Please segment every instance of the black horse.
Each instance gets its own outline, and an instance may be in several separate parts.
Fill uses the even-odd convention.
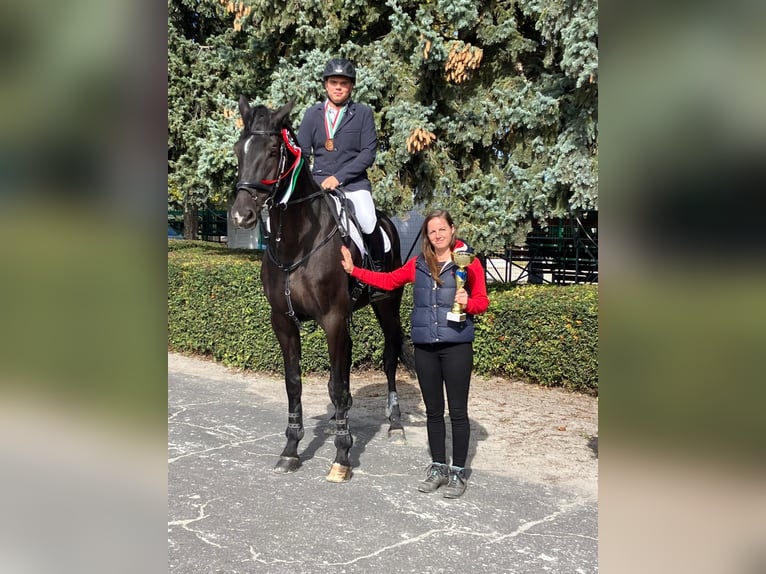
[[[252,228],[259,222],[263,206],[269,209],[270,233],[261,273],[263,288],[271,307],[271,324],[282,350],[288,403],[287,443],[274,470],[281,473],[295,471],[299,467],[298,444],[304,435],[302,403],[300,320],[313,319],[325,331],[331,364],[328,391],[335,409],[334,426],[336,458],[326,479],[332,482],[343,482],[351,478],[349,451],[353,443],[347,418],[352,402],[350,390],[351,346],[349,323],[352,311],[369,303],[368,289],[352,289],[356,283],[347,276],[341,265],[340,246],[345,242],[354,255],[355,264],[361,265],[362,256],[353,241],[349,241],[344,217],[338,215],[331,192],[321,188],[313,179],[288,122],[294,100],[274,111],[264,106],[251,107],[245,96],[240,96],[239,107],[244,126],[235,148],[238,161],[238,180],[235,197],[230,211],[234,225],[246,229]],[[399,314],[402,292],[400,288],[387,298],[370,303],[385,337],[383,366],[388,382],[387,414],[389,418],[389,436],[404,437],[394,375],[400,358],[411,367],[405,349]],[[391,240],[391,249],[387,256],[387,270],[401,265],[398,234],[391,221],[378,212],[380,226]]]

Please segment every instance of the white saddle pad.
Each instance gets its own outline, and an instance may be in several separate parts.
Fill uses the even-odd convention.
[[[342,213],[340,199],[335,196],[331,196],[334,201],[339,218],[343,224],[348,224],[350,236],[362,254],[366,253],[360,231],[357,226],[350,217],[345,217],[345,214]],[[391,251],[391,240],[383,229],[379,227],[383,237],[384,245],[384,251],[387,253]]]

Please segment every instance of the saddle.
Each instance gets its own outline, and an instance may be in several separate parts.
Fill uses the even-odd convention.
[[[347,199],[342,191],[335,189],[327,196],[335,202],[335,212],[338,225],[341,235],[346,241],[349,237],[356,245],[362,255],[365,268],[371,268],[370,260],[367,248],[362,237],[361,227],[356,217],[353,202]],[[383,238],[384,250],[386,254],[391,253],[391,239],[379,224],[376,228]]]
[[[334,212],[340,233],[347,246],[349,237],[357,246],[362,256],[363,268],[376,270],[368,249],[364,242],[361,228],[356,217],[354,205],[341,190],[335,189],[328,196],[336,203]],[[375,302],[389,297],[388,293],[363,284],[356,280],[352,280],[353,287],[350,292],[352,301],[356,302],[365,288],[369,291],[370,302]],[[386,256],[391,252],[391,239],[380,224],[375,227],[381,235]]]
[[[334,206],[334,214],[339,231],[347,246],[349,237],[354,242],[362,255],[364,267],[370,269],[371,264],[367,247],[363,239],[360,225],[356,217],[354,205],[345,195],[342,191],[336,189],[330,191],[325,197],[332,201]],[[388,255],[391,251],[391,239],[381,226],[376,226],[383,239],[384,251]],[[271,233],[270,217],[266,216],[261,219],[265,236],[268,237]]]

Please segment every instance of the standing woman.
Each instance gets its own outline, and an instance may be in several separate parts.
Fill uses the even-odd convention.
[[[422,228],[422,253],[390,273],[375,272],[354,266],[350,253],[346,247],[341,247],[343,268],[347,273],[361,281],[379,289],[392,290],[408,283],[414,283],[411,339],[415,348],[415,367],[426,410],[428,440],[432,461],[426,469],[426,477],[417,487],[422,492],[433,492],[443,486],[442,493],[445,498],[458,498],[466,491],[465,465],[469,446],[470,430],[468,415],[468,401],[470,381],[473,364],[474,316],[485,312],[489,305],[483,268],[477,258],[466,268],[467,276],[465,287],[458,290],[455,276],[456,266],[452,260],[452,251],[471,250],[464,242],[456,237],[456,231],[451,215],[445,210],[435,210],[425,218]],[[444,392],[445,388],[452,430],[452,464],[448,466],[445,446],[446,434]],[[466,314],[465,322],[448,321],[447,316],[455,302],[462,304]]]

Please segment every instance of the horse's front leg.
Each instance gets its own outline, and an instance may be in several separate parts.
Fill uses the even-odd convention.
[[[298,445],[304,436],[304,432],[302,412],[302,386],[300,362],[301,358],[301,346],[299,329],[296,323],[284,313],[272,311],[271,322],[283,355],[286,391],[288,399],[288,424],[285,433],[287,441],[279,460],[275,465],[274,472],[279,473],[288,473],[297,470],[301,464],[298,455]]]
[[[331,366],[328,387],[330,398],[335,408],[334,422],[335,426],[335,438],[336,456],[329,473],[326,478],[329,482],[344,482],[350,480],[352,474],[349,458],[349,452],[353,444],[353,438],[350,431],[347,416],[352,404],[350,386],[351,341],[345,317],[340,316],[326,320],[322,326],[326,333]]]

